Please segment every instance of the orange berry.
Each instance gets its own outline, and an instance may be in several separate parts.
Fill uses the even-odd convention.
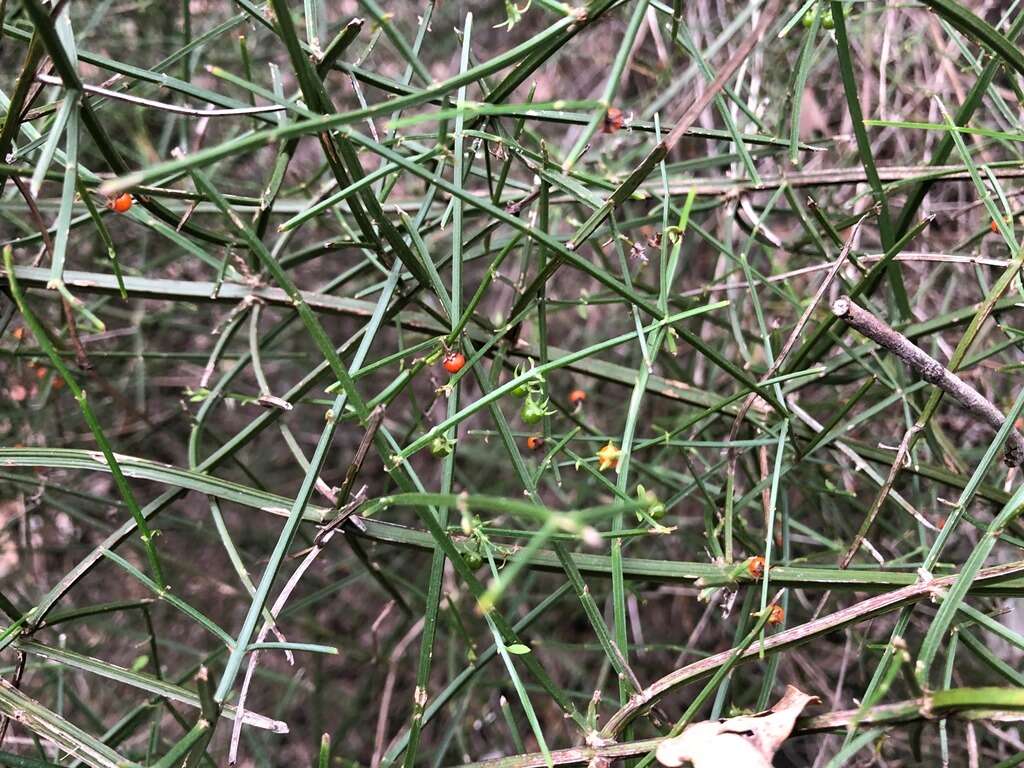
[[[573,405],[577,405],[585,401],[587,396],[586,392],[581,389],[574,389],[569,395],[569,402]]]
[[[996,219],[992,219],[990,223],[990,230],[994,233],[999,233],[998,223]],[[1013,218],[1007,215],[1002,217],[1004,223],[1012,227],[1013,222]]]
[[[17,327],[13,332],[14,338],[19,341],[23,339],[25,329],[22,327]]]
[[[776,604],[772,606],[768,622],[768,624],[773,625],[781,624],[785,618],[785,612],[781,605]]]
[[[450,350],[445,355],[442,363],[445,370],[451,374],[456,374],[464,367],[466,360],[464,355],[460,352],[454,350]]]
[[[133,199],[130,193],[124,193],[115,198],[111,198],[107,204],[109,209],[120,214],[127,212],[133,206]]]
[[[529,436],[526,440],[527,447],[531,450],[536,450],[540,448],[544,445],[544,438],[537,436]]]
[[[761,556],[753,556],[747,562],[747,571],[754,579],[760,579],[764,577],[765,563],[765,559]]]
[[[609,107],[604,116],[601,129],[603,133],[612,134],[616,133],[623,127],[624,121],[624,116],[621,109],[614,107]]]

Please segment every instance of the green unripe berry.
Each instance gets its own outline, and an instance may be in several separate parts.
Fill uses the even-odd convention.
[[[430,451],[433,456],[440,458],[446,457],[451,454],[454,446],[454,442],[445,436],[438,436],[433,439],[430,444]]]
[[[547,413],[548,400],[540,401],[536,400],[531,394],[525,400],[520,410],[520,418],[526,424],[532,425],[540,422]]]

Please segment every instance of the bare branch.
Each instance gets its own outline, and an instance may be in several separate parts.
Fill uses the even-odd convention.
[[[934,596],[954,583],[959,573],[914,584],[862,600],[819,619],[779,632],[748,648],[742,655],[741,662],[759,658],[764,654],[804,644],[815,638],[869,618],[886,614],[899,608]],[[670,672],[634,696],[608,719],[601,732],[602,737],[610,740],[616,738],[625,727],[643,711],[672,691],[685,684],[709,675],[735,653],[733,648],[712,655]],[[978,574],[977,583],[1000,581],[1024,572],[1024,560],[983,569]]]
[[[151,109],[189,116],[202,117],[217,117],[262,114],[283,111],[286,107],[278,105],[259,106],[238,108],[212,109],[192,108],[143,98],[93,85],[82,83],[82,89],[88,93],[145,107]],[[39,74],[37,80],[48,85],[64,85],[60,78]]]
[[[907,338],[868,311],[857,305],[847,296],[842,296],[831,305],[833,314],[861,333],[897,356],[927,382],[937,386],[953,397],[969,412],[997,431],[1006,423],[1003,413],[978,391],[965,382]],[[1009,467],[1024,464],[1024,438],[1015,428],[1008,435],[1004,460]]]

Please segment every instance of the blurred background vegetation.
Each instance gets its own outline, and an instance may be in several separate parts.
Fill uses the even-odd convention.
[[[508,767],[600,758],[606,745],[658,737],[673,724],[766,709],[790,683],[821,699],[798,725],[774,765],[1018,765],[1022,760],[1021,575],[978,569],[1021,560],[1020,469],[1004,467],[995,433],[889,353],[832,319],[828,303],[844,292],[916,342],[1016,420],[1021,410],[1020,220],[1021,2],[735,2],[724,0],[459,1],[0,0],[0,240],[9,250],[0,317],[0,650],[1,765],[227,765],[239,692],[249,713],[237,750],[239,765],[454,765],[509,756]],[[676,670],[654,711],[633,712],[630,698]],[[997,686],[1009,697],[956,695],[941,718],[930,692]],[[739,662],[727,650],[780,634],[784,640]],[[250,648],[271,607],[278,613],[268,649]],[[522,756],[583,745],[598,749],[585,755]],[[896,591],[959,572],[939,590]],[[153,536],[143,543],[136,525],[145,514]],[[655,741],[627,752],[640,761]]]

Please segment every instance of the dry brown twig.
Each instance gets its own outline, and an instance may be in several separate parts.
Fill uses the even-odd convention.
[[[779,649],[798,646],[857,622],[888,613],[906,605],[939,595],[959,578],[958,573],[916,583],[879,595],[872,596],[816,620],[781,631],[746,649],[740,657],[740,664],[760,657],[764,653],[772,653]],[[672,671],[633,696],[609,718],[599,734],[603,739],[614,740],[630,722],[673,690],[711,674],[715,668],[731,658],[736,649],[728,649]],[[1024,560],[982,569],[979,573],[975,583],[998,582],[1024,572]]]
[[[948,368],[869,311],[857,305],[847,296],[842,296],[832,304],[832,313],[865,336],[896,355],[927,382],[939,387],[953,398],[970,413],[997,431],[1003,427],[1005,420],[1003,413],[983,395],[953,373]],[[1015,429],[1011,429],[1007,438],[1004,460],[1009,467],[1024,465],[1024,437]]]
[[[877,705],[866,711],[860,707],[802,716],[797,719],[791,734],[795,736],[845,731],[855,722],[862,727],[871,726],[889,727],[904,724],[953,719],[961,720],[968,724],[979,718],[1000,722],[1020,722],[1021,716],[1019,712],[995,709],[980,709],[973,705],[964,708],[946,707],[936,712],[930,693],[921,697]],[[665,737],[660,737],[595,746],[580,746],[550,751],[550,763],[547,756],[539,752],[486,760],[462,765],[457,768],[545,768],[550,764],[558,766],[587,764],[589,768],[606,768],[615,761],[648,754],[665,742]],[[718,762],[728,768],[735,768],[734,763]]]

